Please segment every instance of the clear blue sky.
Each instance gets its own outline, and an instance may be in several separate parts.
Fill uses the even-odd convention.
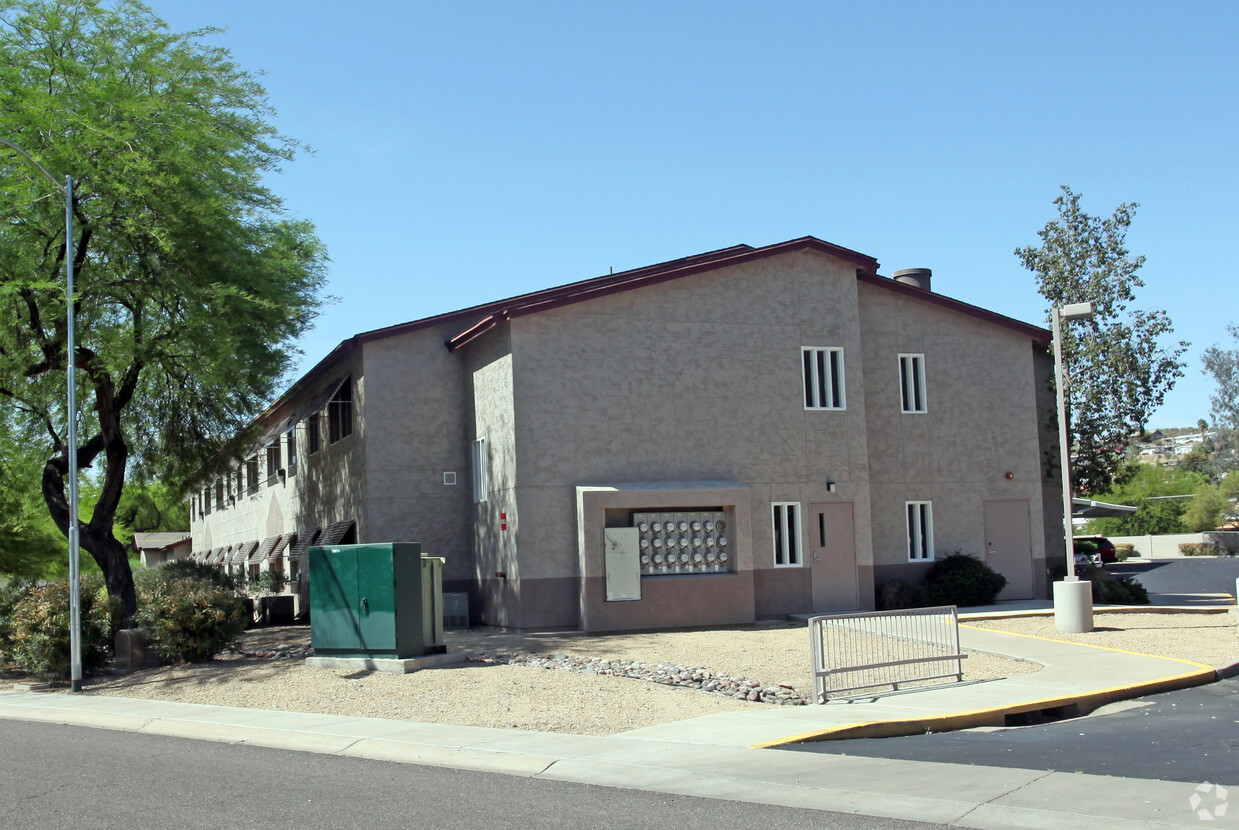
[[[762,245],[810,234],[878,258],[885,275],[904,267],[931,267],[936,291],[1028,322],[1043,323],[1046,306],[1012,253],[1055,215],[1052,201],[1064,183],[1083,195],[1084,210],[1106,216],[1123,200],[1141,203],[1127,245],[1147,258],[1137,305],[1168,311],[1179,339],[1191,340],[1186,373],[1149,426],[1189,426],[1208,414],[1212,382],[1200,374],[1200,350],[1226,340],[1225,324],[1238,321],[1231,250],[1239,221],[1235,161],[1238,4],[1217,2],[736,3],[436,2],[301,0],[153,0],[152,6],[173,28],[226,27],[209,41],[228,48],[245,68],[262,72],[281,129],[314,147],[270,182],[293,214],[313,220],[331,255],[330,292],[339,298],[303,341],[303,371],[353,333],[538,289],[739,243]]]

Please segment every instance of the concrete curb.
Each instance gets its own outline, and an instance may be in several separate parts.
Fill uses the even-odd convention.
[[[861,738],[899,737],[934,732],[942,732],[986,726],[1004,726],[1007,716],[1058,709],[1071,711],[1071,716],[1086,715],[1104,705],[1122,700],[1208,684],[1219,679],[1219,671],[1208,666],[1195,671],[1143,683],[1120,686],[1083,693],[1020,702],[996,707],[914,718],[850,723],[753,745],[753,748],[766,749],[804,742]]]

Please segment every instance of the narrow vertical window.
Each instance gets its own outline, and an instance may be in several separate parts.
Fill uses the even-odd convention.
[[[473,499],[474,503],[483,503],[487,501],[489,487],[488,474],[488,452],[487,439],[483,437],[475,440],[472,446],[472,465]]]
[[[845,409],[845,386],[843,349],[834,347],[828,348],[802,347],[802,367],[806,409]]]
[[[280,440],[277,438],[270,443],[266,448],[265,457],[266,455],[267,480],[269,486],[276,483],[278,479],[278,473],[281,468],[281,457]]]
[[[924,356],[920,354],[899,354],[902,413],[923,413],[927,411],[925,386],[924,365]]]
[[[257,492],[259,485],[259,465],[258,458],[256,455],[246,459],[245,466],[246,490],[248,496]]]
[[[773,558],[775,567],[801,566],[800,521],[799,503],[772,503]]]
[[[353,430],[353,393],[351,377],[345,379],[332,397],[328,404],[328,421],[329,443],[334,443],[352,434]]]
[[[289,428],[285,434],[286,451],[287,461],[286,466],[288,475],[291,476],[295,474],[297,465],[296,433],[295,425]]]
[[[930,501],[911,501],[906,503],[907,538],[908,558],[913,561],[933,560],[932,505]]]
[[[307,436],[308,452],[312,455],[318,452],[321,446],[320,427],[320,416],[317,412],[308,416],[306,422],[306,430]]]

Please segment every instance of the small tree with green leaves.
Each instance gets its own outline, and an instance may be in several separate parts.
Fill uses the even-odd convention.
[[[1134,309],[1135,289],[1144,285],[1138,274],[1145,257],[1131,257],[1124,243],[1137,204],[1122,203],[1110,218],[1092,217],[1080,209],[1080,196],[1065,186],[1055,202],[1059,216],[1038,232],[1043,244],[1016,249],[1015,254],[1036,277],[1038,290],[1052,307],[1087,301],[1093,303],[1093,318],[1063,325],[1061,348],[1068,379],[1068,433],[1074,439],[1071,478],[1080,492],[1096,494],[1108,491],[1120,467],[1128,434],[1145,429],[1148,419],[1183,372],[1182,356],[1187,342],[1162,343],[1174,331],[1165,311]]]
[[[102,570],[110,594],[120,600],[127,618],[135,614],[136,598],[127,550],[114,531],[126,483],[162,478],[178,490],[253,440],[246,428],[272,397],[295,352],[290,345],[309,326],[319,307],[326,255],[310,223],[285,217],[282,202],[263,182],[300,148],[274,128],[264,89],[223,50],[203,42],[214,30],[176,33],[136,0],[2,0],[0,9],[0,136],[18,145],[56,175],[73,177],[76,349],[69,355],[64,319],[66,242],[64,197],[30,161],[5,147],[0,152],[0,418],[6,442],[39,448],[43,455],[40,495],[61,534],[69,529],[67,421],[64,380],[70,362],[77,368],[80,429],[77,464],[96,471],[99,495],[81,521],[80,543]]]

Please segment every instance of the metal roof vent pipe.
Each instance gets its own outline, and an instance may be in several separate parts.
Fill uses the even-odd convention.
[[[913,268],[900,270],[893,272],[893,279],[898,282],[918,288],[927,291],[931,291],[931,284],[932,270],[928,268]]]

